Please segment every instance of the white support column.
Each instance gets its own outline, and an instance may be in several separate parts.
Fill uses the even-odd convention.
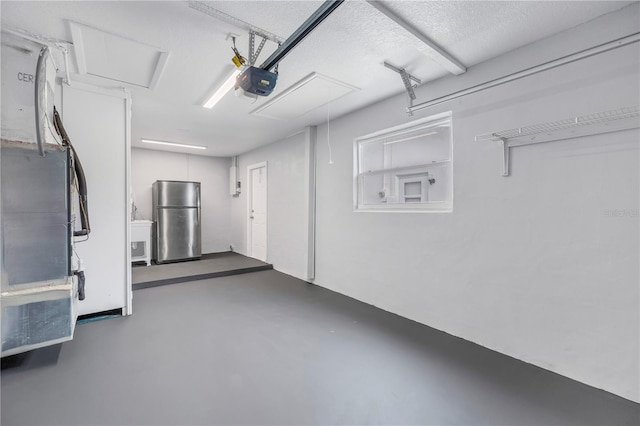
[[[308,240],[307,263],[307,280],[312,282],[315,278],[315,247],[316,213],[316,150],[317,126],[310,126],[305,129],[305,159],[307,163],[307,172],[305,178],[305,185],[307,189],[307,195],[308,199],[306,220],[307,218],[307,236]]]

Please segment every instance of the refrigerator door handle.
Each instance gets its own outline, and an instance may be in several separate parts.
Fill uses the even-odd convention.
[[[196,202],[197,210],[197,214],[198,228],[200,228],[202,224],[201,213],[201,186],[198,182],[198,184],[196,184],[196,194],[197,198]]]

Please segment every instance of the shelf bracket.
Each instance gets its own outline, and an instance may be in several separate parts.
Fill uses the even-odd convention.
[[[510,176],[510,150],[516,147],[585,137],[594,135],[603,134],[640,128],[640,104],[635,106],[623,107],[612,110],[595,113],[549,122],[475,136],[475,141],[500,141],[502,148],[502,176]]]
[[[504,138],[496,138],[501,143],[502,151],[502,176],[506,177],[510,175],[510,149],[511,147],[508,140]]]
[[[392,65],[385,61],[384,66],[400,74],[403,83],[409,99],[408,102],[408,107],[407,111],[409,116],[413,115],[410,108],[413,106],[413,102],[416,98],[414,90],[418,85],[422,84],[421,80],[415,77],[410,74],[403,68],[399,68]],[[412,84],[412,81],[417,84]]]

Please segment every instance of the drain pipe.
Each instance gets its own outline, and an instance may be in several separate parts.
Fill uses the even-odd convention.
[[[327,0],[288,38],[286,39],[272,55],[267,58],[260,68],[267,71],[271,71],[291,50],[307,36],[323,21],[338,7],[342,4],[344,0]]]

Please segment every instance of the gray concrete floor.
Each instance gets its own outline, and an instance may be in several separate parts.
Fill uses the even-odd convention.
[[[19,367],[2,370],[2,425],[90,425],[343,424],[497,425],[638,425],[640,418],[639,405],[332,292],[272,270],[135,291],[134,316],[78,325],[74,341],[63,344],[59,353],[31,353]]]
[[[163,264],[153,264],[149,266],[142,264],[132,266],[132,282],[134,290],[161,285],[172,284],[203,279],[232,275],[262,270],[271,269],[273,265],[233,252],[220,252],[222,253],[204,254],[201,259]]]

